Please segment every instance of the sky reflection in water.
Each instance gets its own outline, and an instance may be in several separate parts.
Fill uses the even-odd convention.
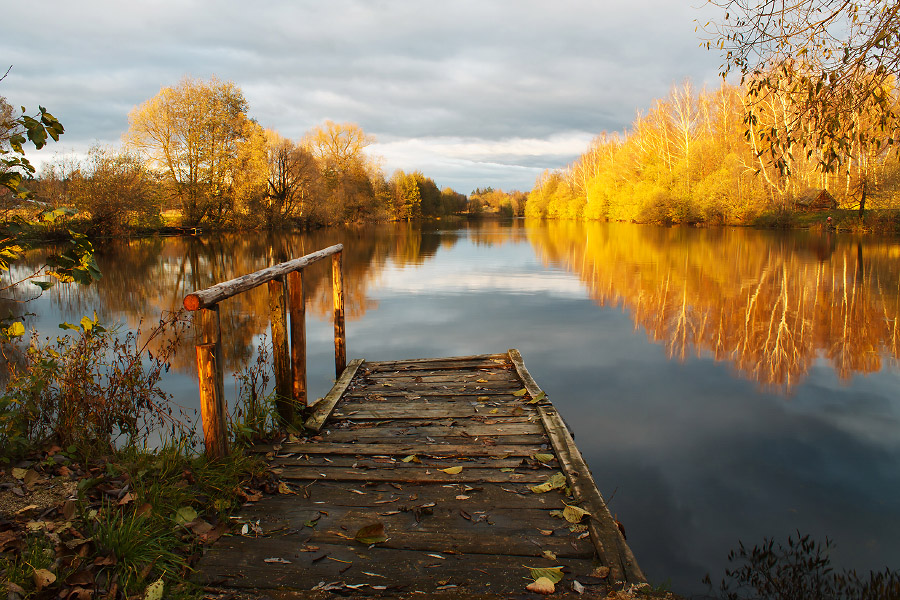
[[[104,317],[134,323],[140,313],[152,319],[191,290],[271,264],[280,252],[297,255],[340,241],[348,247],[344,260],[348,300],[348,358],[388,359],[501,352],[515,346],[569,424],[613,513],[624,523],[635,556],[650,579],[684,593],[703,592],[702,575],[721,577],[729,548],[799,531],[833,539],[838,565],[864,569],[900,566],[900,378],[897,367],[899,294],[896,264],[900,244],[873,240],[861,241],[805,233],[777,234],[753,231],[666,229],[631,225],[554,223],[530,226],[517,224],[426,231],[401,225],[360,232],[329,231],[303,236],[239,236],[199,242],[181,239],[136,242],[105,251],[102,284],[89,292],[42,298],[30,307],[48,329],[96,304]],[[324,396],[333,377],[332,330],[327,311],[329,286],[325,269],[310,273],[308,319],[310,397]],[[266,325],[260,317],[264,294],[222,308],[227,328],[231,328],[230,370],[246,357]],[[197,404],[189,350],[167,383],[177,401],[193,407]]]

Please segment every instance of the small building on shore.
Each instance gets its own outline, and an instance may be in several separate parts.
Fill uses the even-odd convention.
[[[814,189],[810,189],[796,198],[795,205],[797,209],[806,212],[822,212],[837,209],[838,204],[835,198],[825,189],[818,190]]]

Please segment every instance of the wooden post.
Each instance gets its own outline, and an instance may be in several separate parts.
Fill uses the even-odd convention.
[[[292,378],[292,395],[294,407],[301,407],[307,405],[306,394],[306,367],[305,310],[305,301],[301,271],[297,270],[288,274],[288,290],[290,318],[290,347]]]
[[[346,346],[344,300],[342,268],[342,251],[332,255],[332,273],[334,316],[335,367],[336,369],[336,377],[340,377],[346,366]]]
[[[292,415],[291,399],[292,389],[292,381],[289,350],[287,336],[287,325],[284,276],[268,281],[270,315],[272,335],[273,353],[273,366],[275,379],[276,407],[282,420],[288,423]]]
[[[196,346],[201,406],[201,416],[207,455],[212,458],[221,458],[228,454],[228,445],[226,423],[226,410],[224,394],[224,374],[218,305],[199,311],[202,342]]]

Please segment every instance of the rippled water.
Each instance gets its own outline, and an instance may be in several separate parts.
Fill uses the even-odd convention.
[[[525,223],[520,221],[440,228],[399,225],[357,230],[332,230],[303,235],[253,233],[191,238],[154,238],[119,242],[103,247],[98,258],[105,277],[92,288],[58,288],[25,305],[38,329],[55,334],[57,324],[96,310],[102,319],[134,327],[141,318],[154,322],[162,311],[176,310],[187,292],[340,242],[344,244],[348,358],[389,359],[502,352],[514,346],[523,352],[528,367],[567,420],[604,496],[623,525],[638,561],[651,581],[687,594],[704,592],[703,574],[721,578],[729,548],[799,531],[834,540],[837,565],[865,569],[900,568],[900,241],[802,232],[777,233],[738,229],[662,228],[623,224]],[[329,266],[323,263],[306,273],[310,397],[323,396],[333,377]],[[267,326],[267,297],[261,290],[221,304],[228,373],[246,363]],[[179,354],[165,384],[177,403],[196,408],[198,401],[190,346]]]

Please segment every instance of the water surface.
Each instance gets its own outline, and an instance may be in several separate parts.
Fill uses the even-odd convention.
[[[378,360],[502,352],[514,346],[522,351],[529,368],[569,424],[611,510],[625,526],[629,543],[650,580],[686,594],[703,592],[702,575],[721,577],[729,548],[799,531],[835,541],[838,566],[866,569],[900,568],[900,284],[899,241],[796,232],[781,233],[746,230],[671,228],[618,224],[528,223],[517,221],[443,228],[400,225],[298,234],[245,233],[203,237],[139,239],[106,245],[98,255],[104,278],[90,289],[61,287],[26,305],[39,329],[55,335],[60,320],[74,321],[96,309],[101,319],[135,327],[141,318],[155,322],[162,311],[177,310],[187,292],[340,242],[344,244],[348,357]],[[334,379],[329,264],[322,264],[306,273],[309,389],[312,399],[324,395]],[[267,327],[267,298],[262,290],[222,303],[227,372],[242,368]],[[177,355],[165,385],[179,403],[195,409],[198,403],[190,345]]]

